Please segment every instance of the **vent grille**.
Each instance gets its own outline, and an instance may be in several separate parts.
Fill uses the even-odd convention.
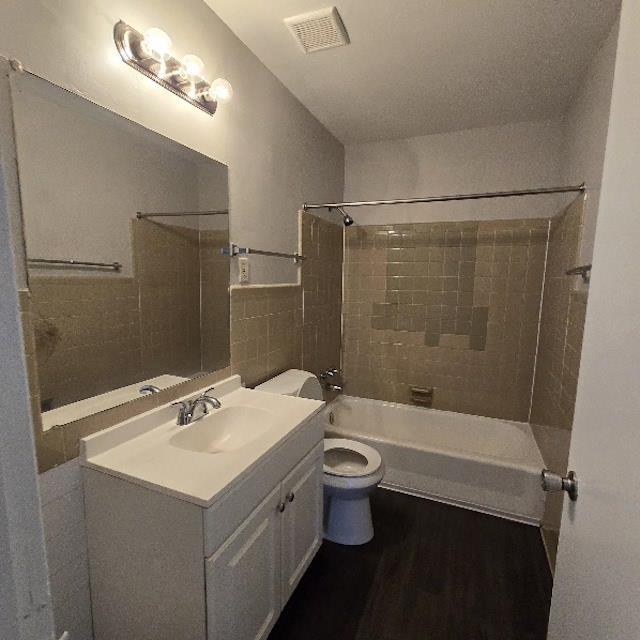
[[[330,7],[321,10],[291,17],[284,20],[298,43],[306,53],[308,53],[349,44],[349,37],[336,7]]]

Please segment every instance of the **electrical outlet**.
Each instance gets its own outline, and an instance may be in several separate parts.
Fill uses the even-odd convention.
[[[239,281],[242,285],[249,282],[249,257],[240,257],[238,260],[238,269]]]

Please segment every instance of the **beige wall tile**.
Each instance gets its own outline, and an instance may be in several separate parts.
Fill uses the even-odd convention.
[[[533,425],[535,437],[547,466],[557,472],[563,474],[567,472],[570,438],[569,432],[572,428],[584,322],[587,300],[587,292],[575,290],[576,280],[565,275],[566,270],[577,265],[584,215],[584,198],[577,198],[565,211],[552,221],[549,240],[548,255],[542,306],[539,343],[530,420]],[[542,525],[545,531],[555,532],[559,530],[562,507],[562,497],[548,496]]]
[[[368,397],[405,402],[410,402],[409,386],[435,387],[434,407],[518,420],[528,419],[537,333],[537,321],[544,262],[547,222],[542,220],[522,220],[352,227],[345,230],[345,303],[343,309],[343,358],[347,392]],[[371,282],[364,273],[376,273],[380,281]],[[534,319],[533,327],[525,321],[529,315]]]
[[[318,375],[327,368],[340,368],[341,358],[342,271],[343,255],[343,227],[336,225],[310,214],[304,214],[301,219],[302,229],[302,252],[305,257],[302,268],[302,285],[304,293],[304,316],[302,340],[303,368]],[[372,262],[353,262],[351,266],[352,278],[365,288],[359,289],[370,294],[372,301],[376,296],[376,290],[382,291],[383,281],[381,277],[374,279],[371,268]],[[367,304],[363,299],[360,304]]]
[[[257,287],[235,288],[231,289],[231,366],[234,372],[240,375],[247,386],[254,386],[289,368],[301,368],[303,341],[302,286],[274,286],[272,287]]]

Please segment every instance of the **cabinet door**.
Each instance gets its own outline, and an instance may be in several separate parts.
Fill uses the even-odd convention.
[[[208,640],[260,640],[267,637],[281,610],[280,532],[282,515],[279,510],[281,488],[279,484],[212,557],[206,563]]]
[[[285,506],[282,519],[282,601],[284,606],[321,545],[322,539],[322,516],[323,502],[322,498],[323,484],[323,443],[321,442],[284,480],[282,486],[282,502]]]

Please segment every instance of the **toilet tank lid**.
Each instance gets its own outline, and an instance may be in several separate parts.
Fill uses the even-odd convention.
[[[309,380],[317,380],[317,378],[313,373],[297,369],[290,369],[255,387],[256,390],[284,395],[298,396],[304,384]]]

